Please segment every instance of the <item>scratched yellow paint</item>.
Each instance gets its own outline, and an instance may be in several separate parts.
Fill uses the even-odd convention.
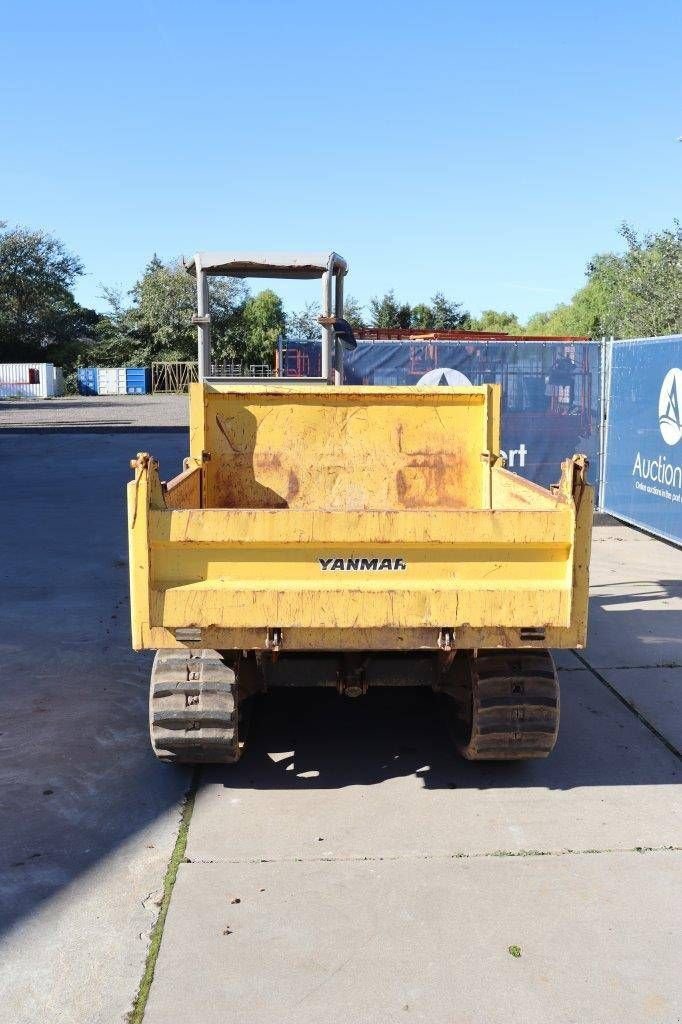
[[[560,486],[552,493],[506,472],[499,458],[499,387],[488,385],[477,388],[267,387],[192,385],[190,399],[190,457],[183,473],[162,488],[154,459],[138,458],[129,491],[132,640],[136,649],[176,646],[175,629],[200,627],[200,645],[225,649],[264,648],[268,629],[281,628],[288,649],[437,649],[440,628],[453,628],[458,646],[580,646],[585,643],[592,490],[582,478],[578,495],[576,461],[563,463]],[[546,641],[520,637],[528,627],[546,629]]]

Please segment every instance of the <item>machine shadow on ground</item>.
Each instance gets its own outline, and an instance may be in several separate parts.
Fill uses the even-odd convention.
[[[258,698],[251,720],[245,756],[236,767],[206,769],[203,778],[236,789],[334,789],[349,786],[373,786],[395,777],[416,776],[425,789],[488,789],[538,787],[560,790],[589,786],[672,784],[680,779],[678,760],[576,659],[576,670],[562,672],[562,719],[557,747],[547,761],[474,763],[461,759],[454,746],[447,699],[424,688],[378,688],[355,700],[342,697],[332,690],[302,689],[276,691]]]
[[[657,667],[682,667],[682,579],[623,580],[617,578],[607,582],[592,582],[589,603],[587,651],[598,653],[601,661],[606,654],[611,667],[631,668],[640,666]],[[613,657],[618,649],[621,657]]]

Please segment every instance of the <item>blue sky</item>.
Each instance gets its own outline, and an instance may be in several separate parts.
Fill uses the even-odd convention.
[[[363,302],[389,288],[412,303],[441,290],[475,312],[487,307],[513,310],[523,317],[568,298],[582,282],[586,262],[595,251],[618,247],[617,226],[624,218],[649,231],[668,225],[682,213],[682,123],[682,5],[677,2],[468,3],[277,2],[257,0],[187,3],[118,0],[103,4],[30,0],[4,7],[0,40],[0,219],[50,229],[82,257],[87,273],[76,290],[81,302],[101,307],[100,283],[129,287],[154,251],[164,258],[210,248],[285,249],[334,248],[350,261],[347,290]],[[316,286],[287,284],[281,288],[290,307],[318,294]]]

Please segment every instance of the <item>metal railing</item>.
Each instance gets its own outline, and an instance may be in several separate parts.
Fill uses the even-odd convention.
[[[152,362],[152,393],[182,393],[187,391],[189,384],[198,381],[198,365],[196,361],[188,361],[166,362]]]
[[[224,362],[222,363],[211,363],[211,376],[218,377],[232,377],[267,378],[276,376],[274,368],[267,364],[252,364],[248,365]]]
[[[160,361],[152,363],[152,393],[182,393],[187,392],[189,384],[198,381],[198,364],[194,361],[185,361],[169,362]],[[211,377],[246,378],[270,378],[276,375],[273,367],[266,364],[253,364],[247,365],[228,362],[211,364]]]

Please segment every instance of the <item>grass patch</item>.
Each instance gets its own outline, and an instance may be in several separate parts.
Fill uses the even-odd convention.
[[[155,968],[161,944],[166,919],[179,866],[184,861],[189,827],[195,802],[198,775],[195,769],[182,810],[178,834],[163,882],[163,892],[158,917],[152,930],[143,975],[132,1008],[126,1018],[128,1024],[142,1024],[149,994],[154,977]]]

